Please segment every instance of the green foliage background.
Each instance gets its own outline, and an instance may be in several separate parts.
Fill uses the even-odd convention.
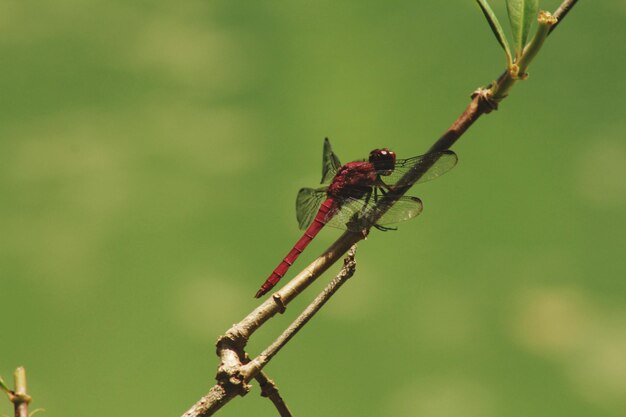
[[[0,335],[0,372],[8,381],[15,366],[26,365],[35,407],[45,407],[47,416],[178,416],[210,388],[217,363],[213,347],[216,337],[257,305],[252,294],[299,236],[293,209],[297,188],[319,182],[323,138],[328,135],[343,162],[363,157],[374,147],[388,146],[404,158],[424,152],[466,106],[470,92],[494,79],[505,67],[502,53],[474,1],[181,1],[0,1],[0,304],[3,324]],[[499,111],[483,118],[457,143],[460,165],[444,177],[413,189],[426,202],[423,216],[390,233],[374,232],[358,249],[358,274],[267,368],[297,416],[417,416],[430,417],[623,416],[626,409],[626,305],[624,298],[626,227],[625,57],[626,8],[622,0],[581,1],[549,40],[531,68],[529,80],[517,85]],[[261,351],[329,279],[328,273],[281,317],[259,333],[249,347],[251,355]],[[275,412],[256,387],[246,398],[233,400],[220,415],[275,416]],[[340,233],[327,229],[293,267],[304,267]],[[493,2],[503,24],[507,21],[503,2]],[[554,11],[559,1],[543,1],[540,7]],[[1,401],[0,413],[11,414],[8,402]]]

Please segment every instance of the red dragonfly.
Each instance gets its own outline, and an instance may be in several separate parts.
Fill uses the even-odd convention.
[[[377,219],[373,226],[382,231],[396,230],[385,226],[416,217],[422,212],[423,206],[420,198],[409,196],[402,196],[389,208],[383,214],[377,213],[375,205],[409,169],[421,165],[430,166],[425,174],[420,177],[418,183],[435,179],[454,167],[458,159],[455,153],[451,151],[436,152],[406,159],[396,159],[396,154],[386,148],[372,150],[368,159],[348,163],[342,166],[331,147],[327,138],[324,142],[322,184],[329,184],[319,188],[303,188],[299,191],[296,202],[297,219],[300,229],[306,229],[304,234],[259,289],[254,297],[259,298],[272,289],[284,275],[297,258],[325,225],[358,232],[365,232],[373,223],[367,219]]]

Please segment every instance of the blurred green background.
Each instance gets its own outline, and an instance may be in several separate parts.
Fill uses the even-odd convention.
[[[253,294],[299,236],[294,211],[296,191],[319,183],[323,137],[329,136],[343,162],[364,157],[372,148],[386,146],[405,157],[423,153],[463,110],[472,91],[500,75],[505,59],[474,1],[140,1],[4,1],[0,2],[0,300],[3,327],[0,339],[0,374],[9,380],[15,366],[26,365],[35,407],[45,407],[47,416],[179,416],[213,385],[216,366],[215,338],[257,305]],[[424,215],[393,232],[375,232],[358,248],[358,274],[266,369],[297,416],[418,416],[429,417],[626,416],[626,151],[625,60],[626,8],[623,0],[599,2],[582,1],[555,32],[532,67],[529,80],[515,87],[499,111],[482,118],[455,146],[461,163],[445,177],[412,190],[425,201]],[[248,352],[258,354],[331,277],[329,272],[288,309],[254,337]],[[234,399],[219,415],[277,415],[256,386],[247,397]],[[303,268],[340,234],[325,229],[293,268]],[[493,1],[497,12],[506,24],[503,1]],[[543,1],[541,7],[554,11],[559,1]],[[1,400],[0,413],[11,414],[10,403]]]

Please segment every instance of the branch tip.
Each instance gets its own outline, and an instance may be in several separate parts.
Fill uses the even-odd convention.
[[[28,406],[32,400],[32,397],[27,392],[27,381],[25,367],[18,367],[14,373],[14,390],[9,390],[3,380],[1,384],[2,386],[2,390],[5,391],[14,406],[14,413],[15,417],[29,417]]]

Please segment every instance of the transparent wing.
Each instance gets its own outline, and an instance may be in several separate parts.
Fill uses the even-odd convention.
[[[360,231],[371,225],[373,219],[378,218],[376,225],[387,225],[396,223],[416,217],[422,212],[423,206],[421,201],[418,197],[403,196],[383,214],[381,208],[379,213],[372,209],[377,199],[382,196],[382,192],[374,187],[371,194],[358,199],[348,198],[343,198],[338,206],[327,214],[326,225],[333,227],[355,231]],[[458,160],[456,154],[451,151],[444,151],[431,153],[407,159],[397,160],[395,168],[391,175],[381,175],[383,182],[388,185],[393,185],[407,172],[412,169],[425,169],[424,173],[417,182],[420,183],[435,179],[447,172],[455,166]],[[300,229],[305,229],[311,224],[317,213],[321,204],[327,197],[327,187],[314,189],[310,188],[304,188],[299,191],[296,203],[296,213]],[[322,183],[330,182],[341,165],[338,158],[332,151],[330,143],[326,138],[324,145]]]
[[[304,230],[312,223],[317,213],[322,202],[327,198],[326,193],[326,188],[320,188],[316,189],[308,188],[301,188],[298,193],[296,203],[296,212],[299,228]]]
[[[321,184],[329,183],[333,179],[338,169],[342,166],[336,154],[332,150],[330,142],[328,138],[325,138],[323,150],[323,162],[322,177]]]
[[[430,153],[406,159],[397,160],[394,171],[390,175],[382,176],[382,180],[389,185],[393,185],[408,171],[416,167],[425,167],[426,171],[416,183],[421,183],[435,179],[452,169],[458,163],[458,157],[453,151],[447,150],[448,151]]]
[[[376,221],[376,224],[383,225],[388,225],[411,219],[422,213],[423,207],[422,201],[419,198],[411,196],[403,196],[380,217],[380,219]]]
[[[375,199],[373,195],[369,199],[365,198],[359,199],[347,198],[342,200],[340,207],[333,212],[328,214],[327,226],[359,232],[371,225],[372,221],[367,219],[374,219],[379,217],[379,212],[372,210],[375,203]],[[413,218],[417,216],[422,212],[423,206],[420,198],[409,196],[403,196],[378,219],[375,223],[379,225],[386,225],[393,224]],[[363,217],[367,214],[367,218]]]

